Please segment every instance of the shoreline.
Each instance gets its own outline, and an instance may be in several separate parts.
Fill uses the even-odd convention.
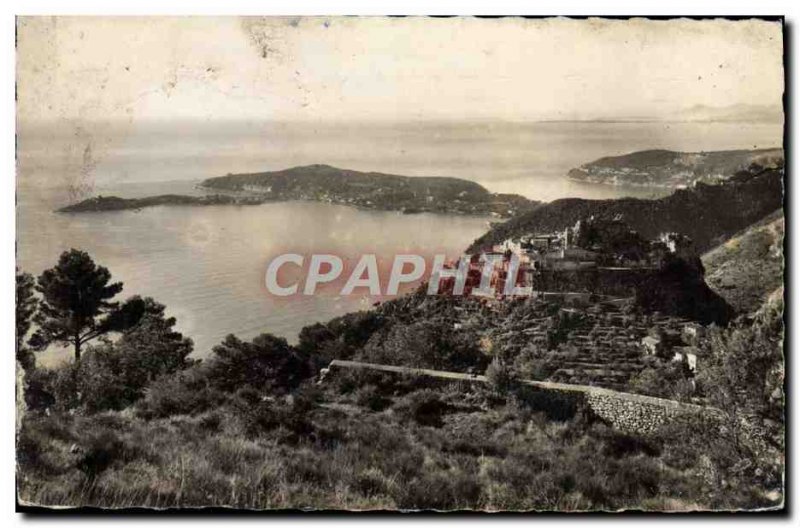
[[[501,215],[488,211],[466,211],[453,208],[436,209],[426,208],[386,208],[338,200],[322,200],[310,198],[291,198],[269,197],[253,193],[231,192],[218,192],[199,197],[188,195],[158,195],[139,198],[123,198],[116,196],[96,196],[53,210],[57,213],[68,214],[97,213],[133,210],[137,211],[145,208],[163,206],[196,207],[228,205],[237,206],[254,206],[272,203],[303,202],[342,206],[364,211],[394,212],[405,215],[427,214],[472,217],[485,217],[497,222],[505,221],[514,215]],[[198,185],[197,189],[210,190],[209,188]]]

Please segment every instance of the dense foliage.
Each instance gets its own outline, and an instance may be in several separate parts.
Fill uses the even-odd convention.
[[[610,220],[620,218],[645,238],[652,239],[665,232],[677,232],[689,236],[695,243],[698,251],[705,251],[781,207],[783,203],[783,169],[770,169],[759,172],[742,174],[720,185],[699,184],[691,189],[678,190],[669,196],[654,200],[627,198],[604,200],[591,200],[576,198],[559,199],[517,216],[504,223],[498,224],[472,244],[468,251],[476,252],[510,238],[531,233],[545,233],[566,229],[580,219],[592,217]]]
[[[258,194],[274,200],[308,199],[347,204],[370,208],[409,212],[439,212],[481,214],[493,213],[504,216],[531,209],[539,204],[519,195],[491,193],[479,184],[471,181],[449,177],[411,177],[371,172],[367,173],[318,164],[291,168],[279,171],[243,174],[231,174],[204,180],[202,185],[210,189],[229,191],[254,191]]]
[[[251,387],[263,392],[284,392],[297,387],[301,381],[311,375],[311,370],[307,361],[283,339],[267,334],[263,334],[246,343],[232,335],[228,335],[222,343],[213,349],[213,356],[204,367],[213,386],[220,390],[229,392],[244,387]]]
[[[34,297],[35,285],[34,279],[30,274],[17,271],[15,279],[16,287],[15,295],[16,307],[15,315],[16,329],[15,337],[16,353],[16,359],[26,371],[32,371],[35,366],[35,358],[33,353],[26,345],[26,338],[31,328],[32,319],[38,308],[38,300]]]
[[[615,509],[676,510],[778,507],[782,504],[784,456],[782,291],[751,318],[741,318],[727,328],[713,327],[696,343],[703,367],[693,381],[684,364],[658,355],[646,358],[646,367],[630,382],[641,393],[687,401],[694,388],[721,412],[713,421],[703,415],[669,422],[652,435],[629,434],[614,430],[576,402],[530,389],[520,379],[545,379],[574,352],[571,340],[589,316],[571,307],[529,300],[508,301],[493,309],[478,300],[426,296],[422,291],[382,304],[372,311],[356,313],[304,328],[297,346],[267,333],[246,341],[229,334],[204,361],[191,359],[192,341],[175,330],[176,321],[154,299],[133,297],[126,305],[139,307],[135,318],[111,300],[123,287],[82,252],[71,252],[39,280],[45,309],[37,313],[31,278],[18,275],[18,297],[24,300],[17,330],[18,343],[29,332],[28,321],[46,325],[51,335],[81,326],[80,338],[98,339],[78,358],[52,370],[31,365],[25,374],[27,411],[18,435],[19,499],[42,505],[122,507],[236,506],[249,508],[571,510]],[[444,383],[420,376],[368,371],[335,371],[321,384],[317,370],[335,358],[483,374],[488,383]],[[539,344],[517,330],[539,319],[545,332]],[[77,292],[90,292],[91,303],[75,302]],[[613,317],[640,317],[626,308]],[[108,332],[94,335],[101,329],[116,329],[115,341]]]
[[[80,360],[82,346],[88,342],[113,331],[122,331],[135,325],[142,316],[144,306],[140,298],[130,299],[122,305],[112,300],[123,289],[122,282],[111,283],[111,275],[107,268],[96,265],[87,252],[73,249],[62,253],[56,266],[43,272],[38,278],[36,288],[43,298],[34,319],[37,329],[30,341],[33,348],[42,349],[53,343],[73,347],[76,361]]]

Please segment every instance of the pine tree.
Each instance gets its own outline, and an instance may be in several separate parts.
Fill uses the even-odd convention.
[[[141,298],[133,298],[122,305],[111,300],[124,289],[121,282],[111,282],[111,275],[107,268],[97,265],[86,252],[73,249],[63,252],[56,266],[43,272],[38,278],[36,288],[43,298],[39,310],[33,319],[38,328],[29,342],[33,347],[41,351],[53,342],[73,347],[76,361],[80,361],[82,345],[111,331],[122,331],[135,325],[144,313],[144,304]]]

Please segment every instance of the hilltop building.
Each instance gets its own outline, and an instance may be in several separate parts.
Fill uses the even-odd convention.
[[[637,275],[661,268],[666,260],[672,256],[684,258],[696,257],[691,239],[676,233],[665,233],[656,240],[647,241],[619,218],[609,220],[590,217],[562,230],[545,233],[532,233],[507,239],[493,246],[482,255],[497,262],[491,276],[490,285],[497,297],[505,297],[505,287],[511,272],[516,271],[515,286],[539,292],[554,291],[596,292],[605,291],[618,297],[630,295],[630,285],[635,283]],[[470,261],[463,294],[468,295],[480,285],[484,262],[480,255],[473,255]],[[452,292],[455,280],[440,281],[440,293]],[[445,266],[452,269],[458,266],[452,262]],[[515,271],[513,263],[517,263]]]

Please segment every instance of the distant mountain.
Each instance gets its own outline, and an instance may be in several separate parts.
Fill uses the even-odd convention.
[[[475,252],[507,239],[531,233],[550,232],[574,225],[577,220],[592,216],[609,219],[620,218],[646,238],[653,239],[663,232],[679,232],[692,238],[698,251],[703,252],[781,207],[783,200],[783,169],[768,169],[753,173],[743,172],[720,184],[710,185],[699,183],[691,189],[681,189],[666,197],[654,200],[627,198],[607,200],[591,200],[576,198],[560,199],[496,225],[472,244],[469,251]]]
[[[670,119],[678,121],[731,122],[756,123],[781,123],[784,117],[783,110],[780,106],[770,105],[737,104],[723,107],[714,107],[703,105],[696,105],[673,114]]]
[[[706,271],[706,281],[712,289],[722,296],[740,313],[751,313],[759,309],[772,293],[783,285],[784,261],[783,245],[785,230],[785,221],[782,208],[724,242],[701,257]]]
[[[412,177],[372,172],[362,172],[338,168],[326,165],[309,165],[271,172],[236,174],[207,179],[201,183],[203,187],[219,191],[250,193],[271,200],[312,200],[382,210],[394,210],[409,213],[428,212],[490,215],[508,217],[533,208],[539,204],[518,195],[508,194],[493,194],[475,182],[451,177]]]
[[[592,115],[577,113],[560,113],[550,119],[557,121],[612,122],[702,122],[744,123],[781,124],[785,121],[783,109],[780,105],[735,104],[721,107],[702,105],[697,105],[670,111],[651,114],[643,113],[633,113],[610,115],[606,114]]]
[[[732,176],[737,172],[755,165],[765,168],[775,168],[782,167],[784,163],[784,154],[782,149],[760,149],[687,153],[665,150],[647,150],[619,156],[604,157],[569,171],[569,177],[576,181],[614,185],[636,185],[678,188],[691,186],[697,182],[716,183]]]

